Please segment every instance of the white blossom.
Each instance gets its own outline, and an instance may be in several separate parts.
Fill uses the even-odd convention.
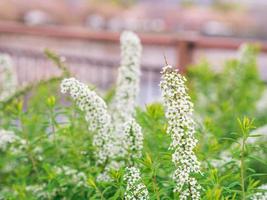
[[[212,158],[210,162],[213,167],[223,170],[225,165],[226,164],[232,162],[236,162],[236,160],[233,156],[230,149],[231,149],[230,147],[229,150],[225,151],[223,151],[219,154],[218,158],[214,159],[213,160]]]
[[[200,164],[193,150],[197,144],[197,140],[194,138],[195,130],[195,123],[193,119],[193,105],[188,94],[185,84],[186,79],[181,75],[171,66],[168,65],[163,68],[162,75],[162,79],[160,85],[165,106],[166,110],[166,117],[168,121],[168,125],[167,132],[172,138],[172,142],[169,148],[174,151],[172,155],[172,160],[176,168],[174,173],[173,178],[176,183],[175,192],[178,192],[180,199],[186,199],[191,198],[195,200],[200,199],[200,194],[199,190],[201,189],[195,178],[191,176],[196,173],[200,173]]]
[[[131,165],[134,164],[134,159],[139,158],[142,156],[143,143],[143,136],[142,131],[140,125],[136,122],[134,118],[132,118],[126,122],[122,127],[120,135],[121,135],[121,139],[116,138],[118,143],[114,143],[118,145],[120,141],[121,148],[116,148],[116,155],[112,157],[116,159],[111,160],[106,166],[104,172],[100,174],[97,178],[98,181],[106,182],[110,182],[112,180],[109,175],[110,171],[115,169],[115,170],[119,169],[124,166],[125,166],[126,163]]]
[[[16,91],[17,83],[17,78],[16,73],[13,67],[12,61],[9,55],[5,54],[0,54],[0,101],[2,101],[9,97],[11,95]]]
[[[143,144],[143,136],[141,128],[139,124],[132,118],[125,123],[123,127],[123,138],[124,136],[123,143],[124,143],[123,147],[126,159],[127,159],[130,161],[131,161],[135,158],[140,158],[142,154]]]
[[[0,129],[0,150],[5,151],[7,149],[8,145],[9,145],[15,142],[18,138],[14,133],[13,131],[3,130],[5,129]]]
[[[88,187],[87,180],[87,175],[86,177],[85,173],[79,171],[68,166],[64,166],[60,167],[55,167],[54,170],[55,174],[59,176],[65,177],[66,179],[63,184],[66,185],[66,184],[70,184],[74,185],[78,187]]]
[[[105,169],[102,173],[98,174],[97,179],[96,177],[97,182],[106,182],[107,183],[112,181],[112,180],[109,174],[109,169]]]
[[[121,125],[134,115],[134,111],[136,103],[136,99],[138,95],[139,91],[140,71],[140,60],[142,48],[141,45],[140,40],[137,35],[132,32],[128,31],[124,31],[121,35],[120,42],[121,40],[121,61],[120,66],[118,72],[118,76],[116,86],[116,90],[115,95],[113,101],[111,105],[111,109],[113,112],[112,118],[116,123]]]
[[[79,187],[88,188],[87,179],[87,175],[86,177],[85,173],[79,171],[68,166],[59,166],[61,167],[55,166],[57,167],[53,167],[53,173],[55,176],[54,178],[58,179],[62,180],[57,183],[59,184],[57,187],[51,188],[50,184],[44,183],[32,185],[27,185],[26,187],[26,191],[34,197],[38,199],[53,199],[59,194],[64,194],[70,189],[76,188]]]
[[[267,108],[267,89],[265,89],[261,97],[257,102],[256,104],[256,108],[257,112],[261,113],[266,112]]]
[[[126,164],[120,160],[125,159],[131,158],[128,155],[130,149],[134,149],[133,156],[134,158],[138,153],[140,156],[140,152],[142,148],[142,134],[138,124],[132,121],[135,113],[136,99],[139,92],[140,70],[140,60],[142,48],[141,45],[140,40],[137,35],[132,32],[128,31],[124,31],[121,35],[120,42],[121,40],[121,61],[120,66],[118,70],[118,76],[116,84],[116,89],[115,94],[110,106],[111,115],[113,124],[112,131],[112,137],[114,161],[111,163],[109,163],[102,176],[105,177],[111,169],[118,169]],[[137,141],[131,141],[126,137],[130,134],[129,131],[130,127],[128,128],[125,126],[131,126],[130,123],[133,124],[132,128],[137,133],[132,133],[138,137],[131,138]],[[117,166],[119,168],[112,168],[113,165]],[[136,146],[129,147],[134,144]],[[115,162],[119,162],[115,164]]]
[[[238,60],[239,60],[241,64],[248,64],[255,63],[256,61],[256,57],[257,51],[254,46],[252,46],[248,44],[241,44],[238,51],[238,58],[239,56]]]
[[[40,185],[30,185],[26,186],[26,191],[31,194],[36,198],[41,199],[50,199],[54,196],[51,192],[45,191],[46,187],[46,184],[44,183]]]
[[[39,199],[51,199],[55,198],[58,194],[62,193],[63,194],[64,193],[71,188],[78,187],[88,188],[87,180],[87,176],[84,173],[77,170],[68,166],[63,166],[59,167],[57,166],[53,168],[53,175],[54,173],[56,179],[58,179],[63,180],[58,182],[59,185],[51,190],[51,187],[45,183],[33,185],[30,185],[26,186],[26,191],[36,198]]]
[[[142,182],[139,169],[135,167],[130,167],[126,169],[126,173],[124,176],[124,180],[127,181],[126,191],[124,196],[126,200],[145,200],[149,199],[149,196],[148,191],[146,187]]]
[[[262,190],[254,194],[251,198],[251,200],[267,200],[267,184],[261,186],[257,189]]]
[[[111,145],[110,147],[111,142],[110,127],[111,125],[110,120],[110,116],[107,111],[107,106],[103,99],[97,95],[94,91],[90,90],[87,85],[84,84],[73,78],[69,78],[63,80],[61,84],[61,92],[64,93],[69,92],[71,96],[76,102],[80,109],[86,113],[86,119],[89,124],[89,129],[95,133],[93,140],[93,144],[96,149],[96,156],[98,164],[104,164],[108,159],[111,155]]]
[[[248,144],[253,144],[257,142],[266,142],[267,140],[267,124],[266,124],[262,126],[252,131],[251,131],[250,135],[258,135],[258,137],[249,137],[247,141]]]

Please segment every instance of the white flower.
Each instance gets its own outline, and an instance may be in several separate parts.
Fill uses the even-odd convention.
[[[125,199],[128,200],[145,200],[149,199],[149,196],[148,191],[146,187],[142,182],[140,175],[140,170],[135,167],[130,167],[126,169],[126,173],[124,176],[124,180],[128,182],[127,183],[125,195]]]
[[[110,160],[109,164],[108,162],[103,171],[104,172],[101,172],[97,177],[97,181],[100,182],[98,181],[105,182],[111,182],[113,180],[110,176],[111,171],[113,170],[117,170],[121,168],[125,165],[125,162],[122,160],[118,160],[112,159],[114,160]],[[114,158],[114,157],[115,156],[111,157]]]
[[[96,156],[98,164],[104,164],[108,159],[111,155],[111,145],[110,124],[111,126],[110,120],[110,116],[107,111],[107,106],[103,99],[98,96],[95,92],[89,89],[87,85],[84,84],[73,78],[69,78],[63,80],[61,84],[61,92],[64,93],[69,92],[72,97],[76,102],[80,109],[86,113],[86,119],[89,124],[89,129],[96,133],[93,140],[93,144],[96,148]]]
[[[123,144],[125,156],[130,162],[133,161],[134,158],[140,158],[142,154],[143,144],[143,136],[141,128],[139,124],[132,118],[125,123],[123,127],[123,140],[124,146]]]
[[[222,151],[219,156],[218,158],[214,159],[213,159],[209,162],[211,163],[213,167],[223,170],[224,165],[230,162],[236,162],[236,160],[232,155],[231,150],[230,152],[231,148],[230,147],[228,151]]]
[[[265,89],[261,97],[257,102],[256,104],[256,108],[257,112],[262,113],[266,111],[267,109],[267,89]]]
[[[0,129],[0,150],[1,150],[5,151],[9,144],[11,144],[17,140],[18,140],[18,138],[14,133],[14,132],[2,129]]]
[[[53,196],[51,192],[45,191],[46,187],[47,187],[46,184],[43,184],[39,185],[30,185],[26,186],[26,191],[30,193],[35,197],[39,199],[51,199]]]
[[[262,126],[252,131],[251,131],[250,135],[260,135],[257,137],[249,137],[247,141],[248,144],[253,144],[257,142],[266,142],[267,140],[267,124],[266,124]]]
[[[267,184],[261,186],[257,189],[262,190],[254,194],[251,198],[251,200],[267,200]]]
[[[96,181],[99,182],[107,182],[105,183],[110,182],[112,181],[112,180],[109,174],[109,170],[106,170],[104,171],[97,176]]]
[[[194,138],[195,130],[195,124],[193,118],[193,105],[188,94],[185,84],[186,79],[181,75],[171,66],[164,66],[162,73],[162,80],[160,86],[162,93],[166,110],[166,116],[168,123],[167,133],[171,136],[172,140],[170,147],[174,152],[172,156],[172,160],[176,167],[173,178],[176,183],[174,191],[179,193],[181,199],[186,199],[191,198],[195,200],[200,199],[200,192],[199,194],[200,187],[197,182],[192,176],[195,173],[200,173],[200,165],[195,154],[193,150],[197,144],[197,140]]]
[[[86,177],[85,173],[79,171],[68,166],[63,166],[61,167],[56,167],[55,166],[54,171],[56,175],[64,177],[66,179],[63,184],[71,184],[78,187],[88,187],[87,180],[87,175]]]
[[[241,64],[248,64],[252,65],[251,64],[256,62],[256,55],[258,50],[253,46],[248,44],[241,44],[239,48],[238,53],[239,60]]]
[[[0,101],[2,101],[9,97],[11,95],[16,91],[17,81],[17,77],[14,69],[13,68],[12,62],[10,56],[6,54],[0,54]]]
[[[112,180],[109,176],[109,172],[113,169],[117,170],[124,166],[125,166],[126,163],[131,165],[134,164],[134,160],[135,158],[139,158],[142,156],[143,142],[143,136],[141,128],[139,124],[133,118],[124,123],[120,134],[121,136],[121,140],[117,139],[117,143],[113,143],[119,145],[119,142],[121,147],[122,148],[115,147],[116,149],[115,151],[117,155],[113,156],[113,158],[117,158],[116,159],[109,162],[105,168],[104,172],[97,177],[98,182],[99,181],[105,182],[109,182]],[[120,158],[124,158],[121,161]]]
[[[121,124],[125,123],[129,118],[129,117],[133,117],[136,103],[136,99],[138,95],[139,91],[140,71],[140,60],[142,47],[141,46],[140,40],[137,35],[132,32],[128,31],[124,31],[121,35],[121,62],[120,67],[118,71],[118,76],[116,86],[116,90],[115,94],[114,99],[111,105],[111,109],[113,112],[112,118],[117,122],[115,123]]]
[[[139,132],[138,126],[140,126],[131,120],[134,116],[136,103],[136,99],[138,95],[139,91],[140,73],[140,62],[142,47],[139,39],[137,35],[132,32],[128,31],[124,31],[121,35],[120,42],[121,40],[121,61],[120,66],[118,70],[118,76],[116,84],[116,89],[115,93],[110,109],[112,114],[113,130],[113,147],[115,158],[124,158],[128,159],[130,157],[126,157],[129,148],[137,148],[134,156],[141,153],[137,153],[142,149],[142,136],[141,129]],[[136,141],[129,141],[126,136],[129,135],[128,128],[124,126],[130,126],[129,122],[134,123],[133,126],[135,132],[137,132],[133,134],[141,135],[136,138]],[[130,147],[132,145],[140,145],[138,147],[134,146]],[[110,165],[108,168],[112,168]],[[138,142],[135,144],[133,142]]]

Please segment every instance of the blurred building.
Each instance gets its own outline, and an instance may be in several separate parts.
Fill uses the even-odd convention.
[[[141,82],[142,86],[139,101],[145,104],[160,97],[160,93],[158,86],[160,79],[160,71],[164,63],[163,55],[167,54],[168,62],[181,68],[185,67],[190,62],[181,62],[188,59],[191,63],[195,63],[204,57],[209,60],[214,69],[219,70],[224,60],[235,55],[237,46],[225,49],[225,43],[232,45],[234,38],[211,38],[216,36],[233,37],[242,37],[267,38],[267,26],[263,19],[267,18],[266,6],[263,1],[237,1],[213,0],[112,0],[113,4],[103,0],[11,0],[0,0],[0,25],[3,29],[0,33],[0,52],[10,54],[19,75],[19,83],[32,82],[50,77],[58,73],[54,66],[44,55],[43,51],[47,46],[66,58],[68,67],[79,80],[93,84],[104,90],[108,89],[114,83],[119,64],[120,48],[118,40],[110,42],[110,35],[116,35],[117,40],[119,35],[111,32],[120,32],[125,29],[133,30],[146,36],[147,44],[143,41],[142,74]],[[259,58],[259,67],[262,79],[267,80],[266,66],[267,56],[263,52]],[[197,38],[205,38],[201,45],[190,41],[191,36]],[[16,22],[10,29],[16,31],[10,32],[4,30],[4,25]],[[189,40],[180,41],[176,38],[180,35],[188,36]],[[27,26],[21,26],[16,23],[23,23]],[[211,40],[216,41],[216,45],[212,44]],[[267,43],[265,50],[267,52]],[[206,41],[207,45],[203,45]]]
[[[0,20],[21,22],[30,25],[53,25],[82,26],[94,30],[99,30],[120,31],[125,29],[129,29],[140,32],[167,32],[194,31],[198,33],[213,36],[227,36],[242,37],[267,38],[267,25],[262,19],[267,18],[267,1],[263,0],[243,0],[239,1],[235,0],[160,0],[115,0],[111,1],[81,0],[48,0],[44,1],[40,0],[0,0]]]

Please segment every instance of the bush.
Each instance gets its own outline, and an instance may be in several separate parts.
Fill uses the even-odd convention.
[[[241,46],[240,57],[226,62],[223,71],[214,73],[207,61],[191,67],[188,74],[188,82],[171,67],[166,65],[163,70],[161,86],[164,104],[156,102],[143,108],[136,106],[135,99],[138,94],[139,72],[141,49],[140,42],[137,36],[128,31],[122,34],[122,59],[115,91],[102,98],[100,92],[72,78],[67,78],[61,81],[61,77],[18,89],[0,103],[0,199],[6,200],[55,199],[205,199],[213,200],[220,199],[267,199],[264,190],[267,180],[267,166],[266,129],[267,113],[257,111],[256,106],[265,87],[258,75],[256,62],[257,48],[249,45]],[[51,58],[61,63],[54,54]],[[65,68],[60,68],[65,70],[64,77],[69,76]],[[58,95],[60,90],[68,95]],[[260,130],[254,127],[264,126]],[[193,114],[192,105],[195,105]],[[192,97],[192,101],[187,93]]]

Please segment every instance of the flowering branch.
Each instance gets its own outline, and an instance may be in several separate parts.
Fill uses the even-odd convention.
[[[123,143],[124,143],[125,156],[129,163],[132,164],[135,158],[140,158],[142,154],[143,144],[143,136],[141,128],[139,124],[132,118],[127,122],[125,123],[123,127],[124,137]]]
[[[195,154],[193,150],[197,144],[197,140],[194,138],[195,130],[195,124],[193,118],[193,105],[190,100],[185,83],[186,79],[182,75],[178,74],[176,70],[171,66],[168,65],[163,68],[162,75],[162,80],[160,86],[166,109],[166,116],[168,123],[167,133],[171,136],[172,140],[170,147],[174,152],[172,156],[172,161],[175,165],[177,169],[174,173],[173,178],[176,183],[174,191],[179,193],[180,199],[187,199],[190,197],[195,200],[200,199],[200,187],[195,178],[191,176],[194,173],[200,173],[200,165]]]
[[[124,180],[128,182],[127,183],[125,195],[125,200],[148,200],[149,198],[148,191],[146,187],[142,182],[139,169],[135,167],[130,167],[126,169],[126,173],[124,176]]]
[[[93,141],[93,145],[94,145],[96,149],[96,153],[97,163],[102,165],[106,163],[111,154],[110,149],[111,136],[110,135],[110,116],[107,112],[107,108],[106,104],[103,99],[99,97],[96,93],[88,88],[88,86],[80,82],[74,78],[69,78],[63,80],[61,84],[61,93],[67,93],[68,91],[71,96],[76,102],[79,108],[83,111],[85,111],[86,116],[86,120],[89,124],[89,129],[92,131],[98,133],[94,137]]]
[[[5,54],[0,54],[0,101],[4,101],[6,99],[16,91],[17,83],[17,77],[14,69],[13,68],[12,61],[9,55]]]
[[[110,108],[112,115],[113,129],[114,145],[113,143],[116,158],[122,158],[132,163],[134,157],[138,157],[141,153],[143,142],[143,138],[140,126],[133,120],[135,109],[136,103],[136,99],[138,95],[139,91],[140,73],[140,62],[142,47],[139,39],[137,35],[132,32],[128,31],[124,31],[121,35],[120,41],[121,43],[121,62],[120,67],[118,71],[118,76],[116,86],[116,90],[115,95]],[[120,163],[123,165],[123,162]]]
[[[139,90],[140,68],[140,62],[142,47],[139,39],[137,35],[132,32],[128,31],[124,31],[121,35],[120,42],[121,40],[121,62],[120,67],[118,72],[118,76],[116,86],[116,90],[115,94],[114,99],[111,105],[111,109],[113,112],[112,118],[118,123],[116,124],[122,124],[126,122],[129,118],[133,116],[135,107],[135,103]]]

